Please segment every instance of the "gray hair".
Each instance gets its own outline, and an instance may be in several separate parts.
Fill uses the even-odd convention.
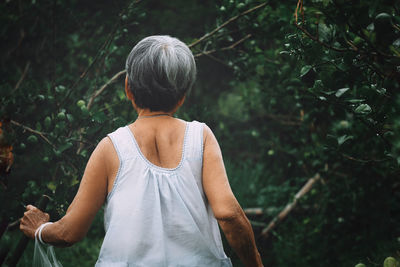
[[[126,69],[128,77],[128,85],[135,99],[135,104],[141,108],[148,108],[153,111],[171,111],[182,98],[191,88],[195,82],[196,74],[196,67],[193,55],[189,48],[184,43],[177,39],[166,35],[156,35],[147,37],[140,41],[131,51],[126,61]]]

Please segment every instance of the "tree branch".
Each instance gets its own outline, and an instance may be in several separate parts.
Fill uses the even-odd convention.
[[[236,20],[241,17],[257,10],[265,6],[268,2],[265,2],[261,4],[247,10],[233,17],[232,17],[210,32],[204,35],[197,40],[188,45],[189,48],[191,48],[197,45],[208,38],[216,33],[221,29],[225,27]]]
[[[214,53],[218,51],[225,51],[234,49],[235,47],[246,40],[252,36],[251,34],[247,34],[247,35],[238,41],[230,45],[231,46],[224,47],[218,50],[219,49],[214,49],[202,52],[194,55],[195,58],[198,57],[205,55],[208,55]]]
[[[388,158],[389,159],[364,159],[356,158],[352,156],[348,155],[344,153],[341,153],[344,158],[357,162],[362,163],[379,162],[387,161],[388,160],[392,160]]]
[[[247,217],[248,216],[257,216],[262,215],[264,214],[264,210],[262,208],[258,207],[256,208],[245,208],[244,211]]]
[[[35,134],[39,136],[55,149],[56,149],[56,146],[46,137],[44,133],[33,129],[20,123],[13,120],[10,120],[11,123],[15,125],[24,129],[25,130]]]
[[[114,38],[116,31],[117,33],[117,28],[119,25],[119,23],[117,23],[114,27],[113,29],[108,36],[108,37],[106,40],[97,52],[97,53],[94,59],[82,73],[72,86],[70,90],[70,92],[76,88],[79,83],[83,80],[89,71],[95,64],[101,56],[105,55],[105,53],[102,54],[101,52],[111,43],[113,38]]]
[[[93,103],[95,98],[99,96],[107,87],[121,76],[125,74],[126,74],[126,70],[122,70],[116,74],[109,80],[99,89],[92,94],[89,100],[87,107],[88,111],[90,109]]]
[[[306,30],[306,29],[299,25],[295,22],[294,24],[296,27],[297,28],[307,35],[309,38],[327,48],[331,50],[338,51],[336,52],[341,52],[354,51],[353,49],[349,49],[337,48],[329,45],[323,42],[318,38],[314,36]]]
[[[281,221],[287,217],[290,212],[294,209],[297,204],[299,199],[309,192],[312,188],[315,182],[316,182],[321,179],[319,173],[317,173],[307,181],[307,182],[298,192],[295,196],[292,202],[288,203],[284,209],[274,218],[272,220],[268,225],[267,227],[262,230],[261,235],[262,238],[266,238],[270,235],[269,234]]]
[[[119,19],[112,30],[109,34],[106,40],[97,52],[97,53],[94,59],[82,73],[76,81],[72,86],[70,90],[70,93],[79,83],[83,79],[98,60],[100,58],[106,54],[107,53],[101,53],[105,48],[111,44],[119,27],[121,23],[121,18],[125,12],[124,11],[128,9],[133,5],[137,4],[142,1],[140,0],[136,0],[135,2],[129,3],[127,8],[123,9],[123,11],[118,15]]]
[[[16,91],[20,86],[23,80],[24,80],[28,70],[29,70],[30,65],[30,61],[28,61],[27,64],[26,64],[21,76],[14,88],[12,92],[12,93]]]
[[[209,33],[206,34],[199,38],[199,39],[188,45],[189,48],[192,48],[216,33],[221,29],[225,27],[236,20],[241,17],[257,10],[265,6],[268,2],[265,2],[261,4],[247,10],[229,19]],[[88,103],[88,109],[92,106],[93,100],[105,90],[108,86],[111,83],[120,76],[126,73],[126,70],[122,70],[116,74],[105,84],[97,91],[93,94],[92,95]],[[230,46],[222,48],[221,50],[227,50],[232,49],[239,44],[247,39],[251,37],[251,35],[249,34],[240,40]],[[216,52],[217,50],[213,51],[212,49],[211,51],[207,51],[202,53],[196,54],[195,57],[198,57],[202,55],[209,55],[212,53]],[[138,2],[140,1],[135,1]]]
[[[390,58],[399,58],[399,56],[386,54],[378,49],[365,34],[362,30],[359,30],[359,29],[363,29],[361,25],[357,24],[357,19],[355,22],[356,26],[358,27],[358,30],[356,29],[353,26],[350,22],[350,17],[348,17],[342,8],[342,5],[340,4],[335,0],[331,1],[341,13],[346,19],[346,24],[353,33],[356,34],[369,44],[369,46],[376,52],[364,51],[359,51],[364,54],[369,55],[369,54],[373,55],[377,55]]]
[[[304,115],[304,111],[300,111],[300,117],[292,116],[288,115],[274,114],[263,114],[262,116],[263,118],[267,118],[275,121],[283,125],[298,126],[302,125]]]
[[[223,65],[228,68],[231,68],[232,70],[233,67],[227,64],[227,63],[220,59],[216,57],[211,54],[206,54],[205,56]]]

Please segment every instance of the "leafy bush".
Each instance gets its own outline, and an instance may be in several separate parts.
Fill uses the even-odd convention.
[[[182,0],[133,2],[120,1],[97,1],[91,4],[59,1],[5,2],[1,4],[2,46],[1,69],[3,78],[0,88],[0,117],[8,145],[12,143],[15,160],[10,174],[1,174],[0,198],[1,204],[0,219],[2,226],[14,221],[24,212],[23,204],[35,202],[42,193],[53,197],[48,209],[55,220],[63,215],[77,188],[88,157],[99,140],[113,130],[134,120],[135,116],[123,93],[123,63],[132,45],[143,37],[151,34],[168,33],[187,42],[196,56],[199,72],[196,87],[189,95],[178,115],[182,119],[204,121],[212,128],[221,144],[233,190],[243,207],[260,207],[265,214],[251,219],[257,236],[269,221],[279,213],[309,178],[319,173],[322,179],[298,203],[296,209],[274,230],[268,239],[257,239],[266,265],[277,266],[351,266],[368,258],[382,261],[386,255],[398,252],[400,196],[399,170],[400,158],[400,52],[400,5],[395,1],[371,1],[314,0],[296,3],[223,0],[216,5],[213,1],[188,2]],[[88,254],[96,254],[102,232],[100,215],[85,242],[60,254],[68,258],[72,255],[83,264]],[[2,246],[11,246],[5,240],[15,233],[4,234]],[[83,256],[78,251],[86,248],[88,252]],[[97,254],[86,265],[92,265]]]

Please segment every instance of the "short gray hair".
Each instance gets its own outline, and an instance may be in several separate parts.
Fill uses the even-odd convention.
[[[194,84],[196,76],[196,64],[192,53],[186,44],[175,38],[165,35],[157,35],[147,37],[140,41],[132,50],[126,60],[126,69],[128,77],[128,85],[134,97],[136,105],[141,108],[147,108],[153,111],[171,111]]]

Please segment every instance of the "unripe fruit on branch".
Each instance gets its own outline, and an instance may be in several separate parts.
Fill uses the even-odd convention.
[[[57,118],[60,120],[65,120],[66,116],[64,112],[60,112],[59,114],[58,112]]]
[[[33,144],[33,143],[37,143],[38,142],[38,138],[34,135],[30,135],[27,139],[27,141]]]
[[[78,108],[79,107],[85,106],[85,101],[83,100],[78,100],[76,104],[77,104]]]
[[[48,116],[47,116],[44,121],[44,125],[46,129],[50,128],[51,124],[51,118]]]
[[[395,258],[391,257],[387,257],[384,262],[383,266],[386,267],[399,267],[400,265],[399,263]]]
[[[85,116],[89,115],[89,111],[86,106],[85,107],[84,105],[80,107],[83,115]]]

